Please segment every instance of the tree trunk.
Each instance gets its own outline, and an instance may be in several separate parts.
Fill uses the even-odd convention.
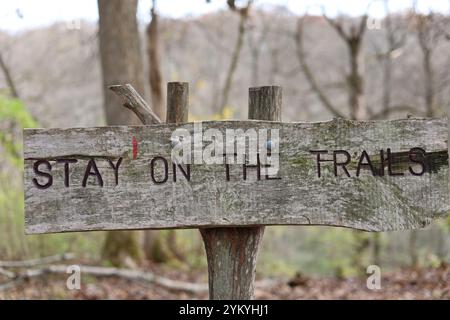
[[[156,12],[155,3],[154,0],[153,7],[151,10],[151,21],[148,26],[147,31],[147,49],[149,65],[149,80],[151,92],[151,96],[152,108],[161,120],[165,118],[164,101],[163,92],[162,77],[160,68],[159,35],[158,26],[158,22],[159,18]]]
[[[359,230],[353,230],[354,247],[351,259],[353,268],[359,276],[364,275],[366,272],[365,254],[370,245],[370,236],[369,234]]]
[[[350,74],[348,79],[349,89],[349,98],[350,114],[352,119],[361,120],[366,119],[366,111],[364,97],[364,81],[360,73],[360,44],[354,44],[350,46]]]
[[[99,36],[101,63],[103,79],[104,106],[107,125],[119,125],[140,124],[139,119],[131,112],[121,106],[120,102],[108,88],[110,85],[131,83],[138,92],[144,92],[144,75],[142,65],[142,59],[136,15],[137,9],[137,0],[98,0],[99,16]],[[103,256],[116,265],[122,264],[126,257],[130,257],[136,261],[140,260],[141,254],[136,231],[115,231],[108,232],[103,249]]]
[[[412,267],[418,267],[419,265],[419,258],[417,250],[417,246],[418,230],[411,230],[409,236],[409,241],[408,245],[409,245],[410,265]]]
[[[248,17],[248,13],[249,7],[251,2],[249,2],[246,11],[240,11],[239,14],[240,15],[239,20],[238,34],[236,42],[229,67],[227,72],[225,81],[221,96],[221,100],[219,108],[220,113],[223,114],[224,110],[227,106],[228,102],[234,75],[238,64],[241,51],[243,46],[246,29],[246,25]]]
[[[379,232],[375,233],[374,233],[372,238],[373,242],[373,264],[380,266],[381,264],[381,233],[377,233]]]
[[[145,93],[143,63],[136,16],[137,8],[137,0],[130,0],[126,1],[116,0],[98,0],[99,14],[99,36],[101,63],[102,68],[104,95],[104,102],[106,119],[107,125],[117,125],[140,124],[139,120],[133,113],[128,111],[121,106],[120,102],[108,88],[110,85],[130,83],[139,93]]]

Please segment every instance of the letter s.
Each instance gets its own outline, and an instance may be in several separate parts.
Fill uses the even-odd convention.
[[[45,177],[48,179],[46,183],[45,184],[41,184],[39,183],[37,178],[33,178],[33,182],[36,187],[40,189],[44,189],[48,188],[52,185],[53,181],[53,176],[52,178],[51,172],[50,174],[52,168],[50,162],[47,160],[37,160],[33,165],[33,170],[36,175],[40,176]],[[42,164],[46,165],[47,169],[49,172],[43,172],[39,170],[39,166]]]

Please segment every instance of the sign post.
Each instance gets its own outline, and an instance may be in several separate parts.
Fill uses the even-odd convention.
[[[262,240],[264,232],[264,226],[254,226],[250,227],[214,228],[205,228],[200,230],[205,246],[208,262],[209,287],[210,299],[217,299],[226,300],[233,299],[252,299],[254,292],[254,283],[256,272],[256,263],[259,250]],[[281,115],[282,93],[281,87],[272,86],[268,87],[249,88],[249,95],[248,118],[252,119],[274,121],[281,121]]]
[[[265,225],[324,225],[346,227],[369,231],[404,230],[424,227],[436,218],[446,216],[450,210],[448,198],[448,127],[446,119],[408,119],[385,121],[357,121],[338,119],[326,122],[280,123],[281,105],[281,87],[250,88],[249,96],[249,121],[212,121],[187,124],[188,84],[168,84],[168,124],[163,124],[130,85],[111,87],[113,91],[124,99],[124,106],[136,113],[145,126],[126,126],[62,129],[24,129],[25,201],[25,227],[28,234],[73,231],[143,229],[200,228],[208,259],[210,299],[252,299],[256,260]],[[175,150],[181,151],[188,161],[184,162],[173,155]],[[234,161],[240,158],[245,162]]]

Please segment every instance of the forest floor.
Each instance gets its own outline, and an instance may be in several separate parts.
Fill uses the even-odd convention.
[[[343,279],[329,278],[312,278],[299,275],[291,279],[279,279],[260,281],[255,291],[256,299],[441,299],[450,300],[450,264],[444,264],[437,268],[408,268],[382,275],[381,282],[381,290],[369,290],[366,285],[366,278],[347,278]],[[169,290],[158,285],[150,284],[113,277],[98,278],[91,276],[81,276],[81,290],[68,290],[66,286],[67,275],[61,275],[47,275],[29,279],[7,290],[0,291],[0,299],[207,299],[207,292],[191,293],[180,291]],[[167,278],[191,282],[204,283],[206,279],[203,272],[189,273],[155,265],[149,266],[146,270]]]

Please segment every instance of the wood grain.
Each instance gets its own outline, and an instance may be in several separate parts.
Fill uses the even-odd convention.
[[[189,84],[186,82],[168,82],[167,85],[167,112],[166,123],[175,123],[186,122],[188,121],[189,91]]]
[[[262,121],[217,121],[203,122],[203,129],[269,128],[280,129],[280,180],[256,180],[256,172],[249,171],[247,180],[242,180],[242,165],[230,165],[230,181],[226,181],[224,165],[191,165],[191,181],[186,181],[179,171],[177,182],[173,182],[172,170],[166,183],[156,184],[151,181],[149,163],[156,155],[170,159],[171,144],[170,137],[173,129],[181,127],[193,132],[193,123],[65,129],[24,129],[25,187],[25,220],[27,233],[42,233],[72,231],[160,228],[188,228],[230,226],[285,225],[326,225],[347,227],[371,231],[398,230],[425,227],[432,219],[448,215],[450,207],[448,200],[448,132],[447,119],[411,119],[387,121],[355,121],[335,119],[327,122],[305,123],[286,123]],[[430,167],[422,176],[413,176],[406,171],[404,176],[373,176],[369,170],[363,169],[359,177],[355,176],[357,156],[364,150],[375,159],[381,149],[391,148],[392,152],[401,156],[395,165],[396,169],[405,167],[403,154],[413,147],[426,149]],[[316,159],[309,150],[339,150],[348,150],[353,157],[349,167],[350,178],[341,173],[335,178],[331,164],[323,164],[322,177],[317,177]],[[38,189],[33,183],[33,164],[40,159],[49,159],[52,166],[53,185],[46,189]],[[86,187],[81,187],[87,164],[93,157],[103,180],[103,188],[93,176],[88,177]],[[64,185],[64,165],[55,161],[68,158],[78,159],[78,163],[70,164],[70,187]],[[108,160],[116,163],[121,156],[123,160],[120,167],[118,185]],[[132,159],[132,137],[138,141],[137,160]],[[162,174],[158,168],[156,175]]]

